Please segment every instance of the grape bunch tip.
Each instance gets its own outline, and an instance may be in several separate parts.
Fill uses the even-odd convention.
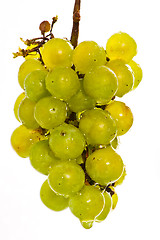
[[[20,122],[20,126],[14,130],[11,136],[11,144],[16,153],[23,158],[28,158],[33,168],[42,174],[46,175],[46,179],[40,190],[40,197],[45,206],[54,211],[61,211],[69,207],[73,215],[78,218],[81,224],[85,229],[89,229],[96,223],[104,221],[117,204],[118,198],[115,188],[123,183],[126,175],[126,167],[121,157],[116,150],[119,144],[119,138],[130,130],[133,123],[133,115],[130,108],[121,100],[123,96],[136,89],[142,80],[142,70],[139,64],[133,60],[137,53],[137,45],[134,39],[126,33],[120,32],[113,34],[107,41],[105,49],[94,41],[84,41],[78,44],[75,28],[79,29],[80,13],[80,0],[78,5],[75,4],[72,34],[71,40],[56,38],[52,33],[54,24],[59,20],[57,16],[53,18],[51,24],[47,21],[43,21],[39,27],[41,37],[23,41],[27,47],[14,54],[14,57],[23,56],[24,60],[18,71],[18,81],[22,90],[14,105],[14,112],[16,119]]]

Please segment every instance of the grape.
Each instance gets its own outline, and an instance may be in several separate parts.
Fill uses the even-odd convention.
[[[60,161],[59,163],[55,164],[49,174],[48,179],[49,184],[52,189],[58,194],[66,196],[66,197],[75,193],[79,191],[83,187],[85,180],[85,175],[83,170],[79,165],[74,162],[70,161]]]
[[[40,58],[40,54],[38,52],[34,51],[30,52],[26,57],[25,55],[25,59],[39,59]],[[38,44],[32,44],[28,46],[27,46],[26,50],[30,50],[38,46]]]
[[[70,98],[67,102],[70,110],[77,113],[80,112],[84,111],[85,110],[94,108],[96,104],[96,101],[92,98],[91,97],[86,95],[83,88],[83,82],[84,81],[80,80],[80,89],[77,94],[76,94]]]
[[[16,100],[14,106],[14,113],[16,118],[20,123],[19,115],[18,117],[18,112],[19,106],[21,102],[25,97],[25,93],[24,92],[20,94]]]
[[[100,214],[104,207],[105,200],[103,195],[99,189],[93,186],[90,186],[84,185],[84,187],[76,194],[69,199],[69,207],[72,213],[78,218],[82,221],[87,222],[94,221],[95,218]]]
[[[118,89],[116,93],[116,96],[121,97],[125,94],[129,92],[132,89],[134,78],[133,74],[128,66],[121,60],[115,60],[107,63],[107,67],[114,71],[118,79]]]
[[[122,174],[118,180],[114,183],[114,187],[115,187],[122,184],[126,176],[126,169],[125,166]]]
[[[109,186],[109,187],[112,191],[113,192],[112,195],[112,209],[113,211],[116,207],[118,202],[118,196],[116,192],[115,191],[114,187],[113,186]]]
[[[50,169],[58,160],[54,155],[51,150],[49,146],[48,140],[42,140],[44,141],[40,141],[34,144],[31,148],[29,156],[31,164],[36,170],[43,174],[48,175]]]
[[[111,142],[111,146],[115,149],[117,149],[119,142],[119,140],[117,136],[116,138],[113,138],[115,139]]]
[[[107,55],[111,60],[119,59],[124,60],[127,64],[137,53],[137,45],[134,39],[131,37],[126,33],[122,32],[120,32],[113,34],[108,40],[106,45],[106,49]]]
[[[56,67],[51,71],[53,72],[49,72],[48,76],[46,78],[46,86],[49,92],[55,97],[60,99],[67,100],[73,96],[79,90],[80,86],[79,80],[77,75],[75,71],[70,68],[62,67]]]
[[[33,129],[35,129],[39,127],[39,125],[36,121],[34,117],[34,113],[35,103],[30,100],[31,99],[25,98],[21,101],[21,102],[19,106],[18,113],[19,118],[23,125],[24,125],[28,128]]]
[[[94,221],[80,221],[81,225],[86,229],[90,229],[93,225]]]
[[[105,50],[96,43],[97,42],[91,41],[83,41],[74,49],[73,54],[73,63],[75,66],[77,71],[78,71],[83,74],[87,72],[92,68],[96,66],[104,65],[106,61],[106,55]]]
[[[43,184],[40,191],[40,195],[41,199],[45,206],[52,210],[56,211],[60,211],[66,209],[68,206],[68,201],[69,199],[62,196],[58,195],[52,190],[51,189],[49,186],[47,179]]]
[[[121,175],[123,171],[123,162],[120,156],[114,151],[112,147],[108,146],[107,148],[104,148],[97,150],[94,152],[87,158],[85,166],[88,174],[91,178],[91,179],[100,184],[105,186],[106,185],[117,180]]]
[[[22,125],[17,128],[16,128],[12,134],[11,139],[11,144],[13,148],[19,156],[25,158],[29,156],[29,153],[32,145],[37,142],[46,138],[44,137],[46,136],[42,135],[42,131],[43,130],[39,129],[34,130],[28,129],[23,125]]]
[[[93,69],[89,72],[87,72],[84,78],[83,85],[85,93],[89,96],[93,98],[98,102],[96,103],[105,104],[111,100],[115,94],[117,90],[118,86],[118,80],[114,72],[110,69],[105,66],[101,66]]]
[[[51,134],[49,140],[49,144],[53,152],[57,158],[66,159],[74,159],[80,156],[83,151],[85,147],[85,140],[82,133],[81,133],[79,129],[74,126],[73,125],[64,123],[51,131]]]
[[[105,205],[102,211],[98,217],[96,219],[97,222],[101,222],[101,221],[105,220],[109,213],[111,209],[112,204],[112,200],[110,195],[109,193],[105,191],[104,193],[103,191],[103,193],[105,200]]]
[[[58,38],[53,38],[43,45],[41,52],[42,58],[45,64],[48,69],[52,69],[56,66],[67,67],[71,67],[72,65],[72,50],[73,52],[71,45],[65,40]]]
[[[126,104],[120,101],[113,101],[113,102],[106,106],[106,110],[110,113],[113,118],[114,119],[115,119],[117,127],[117,134],[118,136],[123,135],[130,129],[133,123],[133,115],[129,107],[125,105]]]
[[[110,114],[100,109],[91,109],[93,110],[88,110],[83,113],[81,119],[80,118],[79,128],[84,135],[86,139],[88,144],[96,145],[103,144],[108,144],[115,138],[116,134],[116,126],[115,122],[111,116],[110,115]]]
[[[67,116],[66,104],[62,101],[51,96],[50,97],[46,97],[41,99],[36,103],[35,108],[34,115],[36,120],[42,128],[48,129],[53,128],[63,123],[65,120]]]
[[[143,73],[141,68],[139,64],[138,64],[134,61],[133,60],[128,63],[128,64],[131,68],[133,72],[134,76],[134,78],[133,91],[136,87],[137,89],[137,87],[141,81],[143,76]]]
[[[35,70],[42,70],[46,69],[44,67],[39,60],[35,59],[29,59],[25,60],[22,64],[19,69],[18,76],[18,80],[20,85],[23,90],[24,88],[24,83],[26,76],[30,73]]]
[[[46,88],[45,83],[45,78],[48,72],[45,70],[36,70],[27,75],[27,78],[26,76],[24,84],[25,88],[25,93],[28,98],[32,101],[36,102],[42,98],[50,95]]]
[[[18,112],[19,118],[24,125],[28,128],[33,129],[35,129],[39,127],[39,125],[36,121],[34,117],[34,113],[35,103],[30,100],[31,99],[25,98],[21,101],[21,102],[19,106]]]

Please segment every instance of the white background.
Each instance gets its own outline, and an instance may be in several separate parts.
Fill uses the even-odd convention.
[[[40,21],[47,20],[51,21],[52,17],[58,15],[59,19],[54,28],[54,35],[61,38],[65,37],[70,38],[72,23],[72,15],[74,0],[64,0],[26,1],[18,0],[10,1],[6,0],[1,7],[0,22],[0,59],[1,63],[0,80],[0,120],[1,126],[0,149],[0,240],[15,240],[78,239],[95,239],[99,238],[116,240],[121,239],[125,240],[160,239],[160,156],[159,152],[160,144],[160,102],[159,98],[160,78],[160,34],[159,26],[160,20],[158,0],[97,0],[82,0],[79,42],[86,40],[93,40],[104,47],[108,38],[116,32],[121,31],[127,32],[136,40],[138,47],[138,53],[135,59],[143,69],[143,80],[136,90],[126,95],[122,100],[131,108],[134,115],[134,123],[131,130],[122,138],[118,151],[127,167],[127,176],[123,185],[116,188],[119,198],[117,207],[104,222],[95,224],[92,229],[88,230],[83,229],[78,221],[68,209],[61,212],[53,212],[45,207],[40,201],[39,192],[41,185],[46,177],[35,171],[31,166],[28,159],[23,159],[17,156],[10,144],[10,136],[12,132],[20,124],[14,119],[13,109],[14,103],[17,97],[22,91],[18,84],[17,77],[18,69],[23,60],[22,58],[12,59],[12,52],[16,52],[19,46],[24,47],[19,38],[32,38],[41,35],[38,29]]]

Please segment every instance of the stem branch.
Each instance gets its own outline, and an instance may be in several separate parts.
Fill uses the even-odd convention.
[[[70,40],[72,45],[73,45],[74,49],[76,47],[78,43],[79,29],[80,14],[80,10],[81,0],[75,0],[75,2],[73,14],[73,24],[71,38]]]

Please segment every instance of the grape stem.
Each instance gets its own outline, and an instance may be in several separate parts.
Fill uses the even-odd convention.
[[[70,40],[72,45],[73,45],[74,49],[76,47],[78,43],[79,29],[80,14],[80,10],[81,0],[75,0],[74,8],[73,13],[73,24],[71,38]]]

